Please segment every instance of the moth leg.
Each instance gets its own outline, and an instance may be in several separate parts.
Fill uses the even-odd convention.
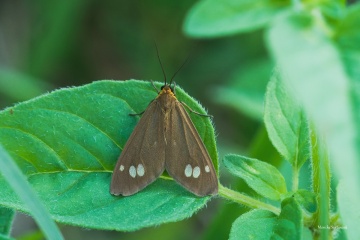
[[[130,116],[138,116],[143,114],[146,110],[145,108],[145,110],[139,113],[129,113]],[[150,105],[154,100],[153,100],[148,104]]]
[[[135,116],[142,115],[145,111],[146,110],[143,111],[139,113],[129,113],[129,116]]]
[[[158,94],[160,93],[156,87],[153,81],[151,80],[150,80],[152,84],[152,85]]]
[[[208,117],[213,118],[213,117],[212,115],[202,114],[195,111],[188,106],[185,102],[181,101],[181,104],[186,107],[189,111],[197,115],[204,117]]]

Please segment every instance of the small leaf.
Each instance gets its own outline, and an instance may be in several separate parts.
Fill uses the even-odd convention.
[[[310,150],[309,143],[309,130],[306,116],[298,102],[294,99],[289,91],[280,79],[279,73],[275,71],[268,85],[265,101],[265,111],[264,118],[270,139],[281,155],[282,155],[295,167],[299,169],[310,156],[309,151]]]
[[[9,208],[5,208],[0,206],[0,234],[7,235],[9,235],[15,214],[15,212],[14,210]]]
[[[275,214],[271,212],[263,210],[257,210],[253,210],[240,216],[239,218],[235,220],[232,226],[229,239],[231,240],[246,239],[270,239],[273,229],[276,223],[277,219]]]
[[[302,212],[300,207],[294,198],[290,197],[282,201],[281,208],[281,212],[278,218],[273,231],[274,231],[271,239],[301,239],[302,232],[303,226]]]
[[[267,163],[258,160],[237,155],[227,155],[224,159],[224,164],[231,173],[245,180],[248,185],[259,194],[270,199],[276,200],[280,200],[282,195],[286,193],[286,184],[284,178],[277,169],[273,166]]]
[[[141,113],[157,95],[150,82],[131,80],[133,81],[98,81],[81,87],[62,89],[20,104],[0,112],[0,140],[26,176],[54,219],[61,222],[85,227],[128,231],[172,221],[177,221],[188,217],[204,206],[210,197],[199,198],[185,190],[173,181],[160,179],[136,195],[129,197],[114,197],[109,193],[110,178],[120,152],[140,117],[129,116],[129,113]],[[214,132],[210,119],[189,114],[207,148],[216,168],[218,168]],[[0,176],[0,205],[28,212],[27,207],[18,200],[11,190]],[[197,112],[205,113],[204,109],[194,100],[177,87],[176,92],[178,98]],[[163,84],[155,83],[158,87]]]
[[[237,1],[231,0],[224,0],[220,1],[214,0],[202,0],[195,5],[190,11],[185,19],[184,28],[187,35],[194,37],[216,37],[229,35],[258,29],[267,24],[286,7],[290,3],[287,1],[281,1],[259,0],[260,1],[246,0]]]
[[[317,203],[316,194],[313,192],[307,190],[301,189],[300,189],[293,194],[294,198],[299,205],[308,211],[308,212],[313,213],[317,210]]]
[[[230,234],[230,240],[245,239],[300,239],[303,231],[302,214],[300,207],[293,198],[288,198],[282,201],[282,207],[280,215],[278,216],[268,211],[262,210],[253,210],[241,216],[233,223]]]

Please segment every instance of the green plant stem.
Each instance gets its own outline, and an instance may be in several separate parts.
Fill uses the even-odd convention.
[[[319,230],[314,233],[314,239],[322,239],[326,240],[330,239],[331,235],[328,228],[326,227],[330,225],[330,179],[331,181],[330,172],[330,166],[326,146],[323,139],[317,136],[313,126],[312,127],[311,141],[312,167],[312,174],[313,188],[314,192],[318,195],[318,207],[313,217],[314,221],[313,228]]]
[[[292,169],[292,191],[294,191],[294,192],[298,190],[299,180],[299,169],[295,166],[293,166]]]
[[[275,207],[271,205],[260,201],[242,194],[240,193],[225,187],[220,184],[219,187],[219,196],[232,201],[238,203],[242,204],[251,208],[262,209],[264,209],[272,212],[279,216],[280,212],[280,209]]]

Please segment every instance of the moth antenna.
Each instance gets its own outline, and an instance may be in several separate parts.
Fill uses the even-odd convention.
[[[190,57],[191,54],[190,53],[182,64],[174,74],[171,79],[169,84],[170,86],[173,80],[177,74],[183,67],[188,61]]]
[[[158,59],[163,73],[165,84],[166,85],[167,85],[167,81],[166,74],[161,61],[157,45],[155,41],[154,42],[157,54]]]

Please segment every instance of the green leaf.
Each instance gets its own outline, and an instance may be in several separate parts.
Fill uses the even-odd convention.
[[[110,177],[121,150],[139,119],[128,114],[142,112],[157,94],[150,82],[132,80],[123,82],[117,81],[100,81],[80,87],[63,89],[53,92],[4,110],[0,114],[0,140],[15,160],[48,208],[54,219],[61,222],[91,228],[108,229],[128,231],[172,221],[176,221],[189,217],[195,212],[204,206],[211,197],[199,198],[189,193],[173,181],[160,179],[139,193],[129,197],[115,197],[109,194]],[[206,146],[217,170],[218,167],[217,152],[215,145],[214,132],[210,119],[191,114],[190,116]],[[16,200],[16,196],[7,188],[0,192],[0,204],[24,211],[28,211],[24,205]],[[183,92],[181,88],[177,88],[176,93],[179,100],[183,101],[194,110],[205,114],[202,106]],[[5,185],[0,180],[0,186]],[[159,87],[163,84],[155,83]]]
[[[286,193],[286,185],[285,181],[283,177],[277,169],[273,166],[267,163],[258,160],[237,155],[227,155],[224,159],[224,164],[231,173],[245,180],[248,185],[259,194],[265,197],[275,200],[280,200],[282,195]]]
[[[245,239],[265,239],[263,240],[272,239],[301,239],[303,224],[301,208],[294,199],[290,197],[282,201],[282,207],[280,215],[278,216],[268,211],[262,210],[253,210],[239,217],[233,224],[230,234],[230,240]]]
[[[261,0],[257,1],[249,0],[224,0],[220,1],[216,0],[202,0],[195,5],[189,12],[184,23],[184,30],[186,34],[192,37],[217,37],[255,30],[261,28],[267,24],[286,7],[288,6],[290,1],[283,0],[281,1]]]
[[[49,214],[33,191],[32,191],[31,187],[20,170],[14,162],[1,145],[0,146],[0,172],[9,184],[11,187],[11,191],[15,191],[16,195],[20,197],[22,204],[28,208],[28,212],[30,212],[45,234],[48,239],[63,239],[62,235],[56,225],[52,220]],[[3,187],[2,190],[3,191],[6,185],[4,181]]]
[[[324,136],[334,171],[347,187],[355,199],[360,199],[360,190],[358,184],[360,180],[360,164],[359,160],[360,152],[359,102],[359,74],[351,74],[351,79],[346,73],[343,67],[343,51],[330,36],[328,31],[324,31],[324,25],[319,15],[310,15],[304,16],[310,20],[308,25],[301,25],[297,24],[299,18],[305,17],[293,14],[279,18],[271,28],[268,33],[267,39],[270,49],[284,76],[283,80],[293,87],[294,93],[302,102],[308,114],[312,119],[320,136]],[[354,31],[358,32],[358,25],[354,22],[360,15],[355,13],[347,26],[353,26]],[[352,45],[353,49],[357,49],[355,42],[349,42],[348,47]],[[354,58],[360,59],[358,52],[352,52]],[[354,64],[354,73],[358,72],[358,65]],[[336,40],[346,43],[345,39],[340,40],[338,35]]]
[[[300,189],[294,193],[293,196],[297,203],[307,211],[311,213],[314,213],[317,209],[317,203],[316,194],[313,192],[306,190],[302,189]]]
[[[64,223],[90,228],[129,231],[136,230],[142,227],[162,224],[163,223],[177,221],[190,216],[204,205],[210,197],[200,198],[196,197],[172,181],[168,180],[160,179],[135,195],[128,197],[116,197],[109,194],[109,184],[111,180],[111,173],[105,172],[71,172],[47,173],[35,174],[29,177],[29,181],[44,203],[55,220]],[[9,187],[3,187],[1,195],[7,197],[1,197],[2,204],[27,212],[29,210],[18,199]]]
[[[274,227],[273,231],[274,231],[271,239],[301,239],[303,229],[303,225],[302,212],[300,207],[294,198],[290,198],[282,200],[281,208],[281,212]]]
[[[260,240],[264,239],[265,240],[270,239],[273,229],[276,223],[277,219],[275,214],[268,211],[262,210],[253,210],[240,216],[233,224],[231,230],[229,239],[232,240],[245,239],[243,240],[250,239],[256,239]]]
[[[272,68],[272,64],[267,60],[265,61],[255,61],[242,68],[234,74],[227,85],[216,87],[214,95],[214,99],[216,103],[221,104],[239,111],[254,119],[262,121],[264,112],[264,97],[269,75],[270,75]]]
[[[309,130],[306,116],[302,110],[301,106],[291,95],[291,94],[279,77],[279,73],[275,71],[268,85],[265,100],[265,108],[264,119],[270,139],[281,155],[292,164],[292,166],[299,170],[303,164],[309,157]]]
[[[14,210],[9,208],[5,208],[0,206],[0,234],[7,235],[9,235],[15,214],[15,212]]]

